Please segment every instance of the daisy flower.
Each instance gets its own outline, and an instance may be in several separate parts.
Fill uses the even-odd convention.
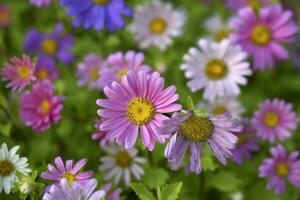
[[[133,22],[130,27],[131,30],[134,34],[136,40],[138,41],[141,48],[146,48],[152,45],[157,46],[161,50],[165,50],[168,45],[172,44],[172,37],[178,36],[181,34],[185,19],[185,15],[184,12],[173,9],[170,4],[163,3],[159,1],[151,1],[147,3],[139,6],[135,11],[134,15]]]
[[[191,89],[192,93],[204,88],[204,99],[213,100],[217,97],[234,96],[240,94],[240,90],[238,86],[247,84],[247,80],[245,76],[251,75],[251,71],[249,63],[247,61],[247,54],[241,50],[239,46],[232,44],[229,40],[225,39],[219,43],[204,39],[200,39],[198,43],[200,49],[195,48],[191,48],[188,54],[184,55],[184,59],[185,63],[180,68],[185,71],[185,76],[189,79],[187,86]]]
[[[120,146],[114,145],[116,144],[111,143],[110,145],[107,145],[102,148],[108,155],[100,158],[101,165],[99,166],[99,170],[105,173],[105,180],[108,180],[113,179],[114,183],[117,184],[123,179],[124,182],[127,187],[130,184],[131,180],[131,173],[137,181],[141,180],[141,176],[144,174],[144,170],[138,165],[140,164],[144,164],[147,160],[142,157],[137,156],[138,151],[134,148],[128,149],[127,150]]]
[[[62,32],[64,27],[63,23],[58,23],[55,28],[55,29],[52,33],[46,34],[39,33],[37,30],[33,29],[31,30],[26,34],[24,46],[25,50],[35,53],[38,53],[39,55],[48,57],[53,59],[56,58],[65,64],[69,64],[73,61],[74,57],[73,52],[72,54],[71,49],[73,46],[73,36],[69,34],[70,35],[63,35]]]
[[[104,120],[102,118],[101,120],[97,120],[94,126],[97,130],[97,131],[92,134],[92,139],[95,140],[99,140],[99,143],[101,147],[107,143],[109,141],[106,138],[107,133],[106,131],[102,131],[101,132],[100,127]]]
[[[78,65],[77,72],[77,77],[79,78],[78,83],[79,86],[85,85],[85,84],[89,85],[90,88],[95,89],[102,89],[108,85],[114,80],[109,77],[105,75],[110,71],[107,67],[107,62],[99,56],[95,54],[90,54],[85,57],[85,58],[83,62]],[[102,69],[105,71],[100,74],[100,73]]]
[[[292,18],[293,16],[292,11],[283,11],[281,5],[278,4],[276,5],[262,8],[257,15],[253,9],[249,8],[244,8],[238,12],[238,16],[232,19],[230,25],[235,31],[230,36],[231,40],[241,45],[244,50],[253,57],[254,65],[254,69],[258,70],[262,70],[274,67],[275,61],[280,60],[286,60],[289,58],[289,54],[287,50],[283,47],[283,44],[293,42],[297,32],[298,32],[298,28]]]
[[[218,15],[214,15],[205,21],[204,24],[205,29],[209,32],[209,34],[212,38],[214,40],[218,42],[222,41],[224,39],[228,38],[229,35],[231,31],[229,28],[228,24],[222,20],[222,18]]]
[[[257,136],[262,139],[273,143],[277,138],[282,141],[286,139],[291,137],[291,131],[297,128],[297,118],[296,114],[293,110],[292,104],[288,103],[287,104],[284,100],[274,99],[272,100],[267,100],[262,103],[260,107],[259,111],[255,112],[252,121],[253,125],[257,132]]]
[[[14,146],[12,149],[8,150],[6,143],[3,143],[1,148],[0,149],[0,192],[1,194],[3,189],[6,194],[9,194],[11,189],[18,180],[19,180],[16,173],[20,173],[26,175],[32,171],[28,167],[28,163],[27,161],[28,159],[24,157],[19,157],[18,153],[17,155],[16,153],[20,147],[21,146]]]
[[[119,200],[121,199],[120,195],[121,195],[122,190],[119,188],[114,191],[110,192],[112,186],[113,185],[109,183],[105,185],[103,189],[106,193],[106,197],[105,195],[106,200]]]
[[[38,81],[45,81],[43,80],[53,81],[57,79],[59,75],[59,74],[55,66],[55,64],[53,60],[46,57],[39,57],[36,64],[36,69],[34,73],[34,74]]]
[[[20,97],[20,116],[22,120],[26,126],[31,126],[35,132],[41,132],[45,131],[50,128],[52,123],[57,123],[60,119],[60,114],[63,108],[62,101],[63,103],[64,97],[62,96],[54,96],[54,91],[53,87],[50,82],[46,81],[42,82],[39,82],[34,85],[31,92],[27,91]]]
[[[42,172],[41,175],[42,178],[53,181],[55,185],[59,185],[59,183],[62,179],[66,179],[68,184],[71,186],[74,182],[78,182],[81,186],[83,186],[92,178],[93,174],[92,170],[85,172],[80,172],[80,170],[84,167],[86,163],[86,159],[82,159],[77,162],[77,163],[73,164],[74,160],[67,160],[65,165],[60,155],[54,159],[56,167],[50,164],[48,164],[48,168],[49,172]],[[48,190],[53,184],[47,186],[46,190]]]
[[[201,173],[201,159],[202,147],[204,143],[208,143],[215,156],[221,163],[225,165],[227,161],[227,159],[232,157],[232,150],[234,149],[238,139],[234,134],[242,131],[242,125],[227,112],[223,114],[214,116],[209,115],[201,110],[202,111],[191,111],[184,113],[177,113],[173,114],[171,119],[163,121],[163,127],[159,128],[161,134],[168,135],[174,134],[171,138],[166,150],[165,154],[171,166],[171,170],[177,170],[180,166],[180,165],[188,149],[190,157],[190,171],[197,174]]]
[[[241,119],[241,115],[243,114],[245,110],[244,108],[238,100],[234,97],[224,97],[222,98],[218,98],[212,101],[207,101],[198,103],[198,108],[205,108],[208,112],[213,114],[216,115],[222,114],[226,112],[232,113],[231,114],[233,118]]]
[[[130,8],[125,4],[124,0],[88,0],[84,1],[80,0],[72,0],[74,1],[66,0],[60,0],[61,6],[67,7],[67,15],[74,17],[73,26],[76,27],[82,26],[86,29],[93,28],[98,31],[102,31],[104,27],[107,27],[110,32],[113,32],[117,30],[125,27],[125,23],[121,16],[126,16],[131,17],[133,12],[131,8]]]
[[[124,145],[126,149],[132,148],[137,139],[138,133],[140,131],[143,143],[151,152],[154,148],[155,142],[156,141],[164,144],[166,136],[161,135],[155,130],[163,124],[161,122],[169,118],[163,114],[181,110],[181,105],[174,103],[180,97],[176,92],[176,86],[171,86],[164,90],[164,80],[157,71],[149,75],[143,71],[136,72],[131,70],[122,78],[121,82],[113,82],[110,87],[104,88],[104,92],[109,99],[98,99],[97,104],[102,108],[98,110],[98,115],[104,119],[104,121],[100,126],[100,131],[107,131],[106,138],[111,141],[115,140],[120,145]]]
[[[4,28],[10,25],[11,19],[10,7],[9,7],[5,4],[0,4],[0,28]]]
[[[33,64],[28,56],[24,55],[21,59],[14,57],[10,60],[10,63],[6,63],[4,68],[1,71],[2,80],[6,81],[10,81],[9,82],[6,87],[8,88],[12,88],[13,91],[18,90],[22,90],[32,83],[32,82],[36,80],[34,76],[35,65]]]
[[[51,0],[30,0],[30,2],[31,4],[36,6],[39,7],[48,6],[51,2]]]
[[[100,200],[105,197],[105,192],[103,189],[99,190],[95,190],[98,184],[96,179],[90,179],[85,186],[81,187],[81,185],[77,182],[75,182],[71,185],[69,185],[67,180],[66,179],[62,179],[59,183],[59,185],[53,185],[50,190],[43,195],[43,200]]]
[[[248,119],[244,119],[243,122],[243,128],[242,132],[238,133],[235,133],[235,134],[238,138],[238,142],[235,149],[233,151],[233,161],[236,163],[241,165],[243,162],[243,158],[246,157],[247,159],[251,159],[252,158],[251,153],[259,150],[259,146],[256,144],[258,140],[258,138],[257,138],[252,135],[254,132],[255,131],[253,126],[250,120]]]
[[[251,7],[253,9],[257,10],[261,8],[267,6],[271,4],[270,0],[227,0],[226,3],[228,7],[234,10],[238,11],[239,9],[247,7]]]
[[[281,145],[276,146],[278,147],[274,147],[270,150],[272,157],[265,159],[259,168],[259,175],[261,178],[268,177],[270,178],[267,187],[269,189],[274,188],[276,194],[280,195],[285,192],[285,182],[288,181],[296,187],[300,189],[300,167],[299,152],[295,151],[288,155],[287,154],[286,149]]]

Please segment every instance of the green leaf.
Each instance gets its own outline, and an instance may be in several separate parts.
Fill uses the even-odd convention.
[[[160,199],[163,200],[175,200],[177,199],[182,186],[182,182],[178,182],[176,183],[170,184],[163,187],[162,186],[161,195]]]
[[[205,180],[208,181],[208,185],[212,187],[214,187],[222,191],[227,192],[231,192],[241,187],[242,181],[242,180],[235,176],[233,173],[223,171],[216,174]]]
[[[147,187],[140,183],[131,183],[130,186],[141,200],[157,200],[151,192]]]
[[[3,135],[8,137],[10,134],[11,129],[12,125],[11,123],[7,123],[3,124],[1,122],[0,127],[0,131]]]
[[[201,159],[202,165],[203,170],[206,171],[213,171],[218,168],[218,165],[215,163],[213,158],[212,155],[206,154],[204,154]]]
[[[187,99],[187,105],[190,110],[195,110],[195,106],[193,100],[191,96],[188,96]]]
[[[146,172],[144,176],[143,177],[142,182],[147,186],[151,188],[156,188],[157,186],[161,186],[165,184],[166,184],[167,179],[169,178],[169,174],[163,169],[157,168],[149,168]]]

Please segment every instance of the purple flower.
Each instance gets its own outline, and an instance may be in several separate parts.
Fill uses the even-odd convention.
[[[9,7],[5,4],[0,4],[0,28],[3,28],[9,26],[11,22],[11,14],[10,7]]]
[[[58,23],[55,28],[55,29],[52,33],[48,34],[43,34],[38,32],[37,30],[33,29],[28,32],[25,38],[25,41],[24,46],[25,50],[32,52],[37,53],[40,55],[49,57],[53,59],[56,58],[65,64],[69,64],[73,61],[74,57],[73,53],[69,50],[73,47],[73,36],[71,35],[63,35],[62,32],[64,27],[62,23]]]
[[[42,172],[41,175],[42,178],[53,181],[55,185],[59,185],[59,183],[62,179],[66,179],[69,185],[71,186],[74,182],[78,182],[81,186],[83,186],[90,180],[93,175],[93,173],[91,170],[86,172],[80,172],[80,170],[84,167],[86,163],[86,159],[82,159],[73,165],[73,160],[67,160],[65,165],[60,155],[56,157],[54,161],[55,161],[56,169],[53,165],[49,164],[48,163],[48,168],[49,172]],[[45,189],[47,190],[53,185],[51,184]]]
[[[270,5],[270,0],[227,0],[226,3],[228,7],[232,9],[237,11],[242,8],[249,7],[253,8],[254,9],[258,9],[262,7]]]
[[[55,64],[53,60],[47,57],[42,56],[40,57],[39,57],[37,62],[36,65],[36,69],[34,73],[37,79],[37,80],[42,81],[46,80],[51,81],[53,81],[57,79],[59,75],[58,71],[56,69]]]
[[[119,29],[124,28],[125,24],[124,20],[122,19],[122,15],[128,16],[132,16],[133,12],[124,2],[124,0],[60,0],[61,6],[67,7],[67,15],[74,17],[73,26],[78,27],[82,25],[85,29],[91,28],[92,27],[98,31],[102,31],[104,27],[107,27],[109,31],[113,32]]]
[[[206,114],[191,111],[187,113],[174,113],[171,119],[164,121],[163,127],[159,129],[162,135],[169,135],[175,133],[172,137],[165,151],[165,155],[170,163],[172,170],[177,170],[182,162],[187,150],[189,149],[190,159],[190,171],[197,174],[201,173],[201,156],[203,143],[208,143],[214,154],[221,163],[225,165],[227,161],[227,159],[232,157],[232,150],[234,149],[238,139],[233,133],[237,133],[242,131],[242,125],[227,112],[223,114],[215,116],[210,116]]]
[[[300,189],[300,161],[298,158],[300,152],[294,151],[288,156],[285,149],[281,144],[276,147],[272,147],[270,151],[273,157],[265,159],[259,168],[259,176],[263,178],[264,177],[270,177],[267,187],[269,189],[274,188],[277,195],[285,193],[285,181],[288,181],[296,187]]]
[[[296,114],[293,110],[292,104],[288,103],[287,104],[284,100],[275,99],[271,100],[267,100],[262,103],[260,107],[259,111],[255,112],[252,121],[253,125],[257,132],[257,136],[262,139],[273,143],[277,137],[279,139],[282,141],[287,138],[291,137],[291,131],[297,127],[297,118]]]
[[[120,188],[118,188],[114,191],[109,193],[110,189],[111,191],[112,184],[109,183],[105,185],[103,189],[106,193],[105,199],[108,200],[120,200],[120,196],[122,191]]]
[[[6,87],[11,88],[12,88],[13,91],[18,90],[22,90],[36,80],[34,76],[35,65],[33,64],[32,63],[29,57],[25,55],[23,55],[22,59],[16,58],[18,57],[13,57],[10,61],[10,63],[6,63],[5,66],[1,71],[2,80],[6,81],[10,81],[9,82]]]
[[[51,0],[30,0],[30,3],[38,7],[47,6],[51,3]]]
[[[255,131],[252,124],[250,120],[246,119],[244,119],[243,126],[243,131],[239,133],[235,133],[235,134],[238,138],[238,142],[235,149],[233,151],[233,161],[236,163],[241,165],[243,162],[243,157],[247,157],[245,158],[250,159],[252,158],[251,153],[259,150],[259,146],[255,143],[258,141],[258,138],[252,136],[251,134]]]
[[[105,197],[105,193],[104,189],[95,191],[95,190],[97,186],[97,180],[95,179],[90,179],[85,186],[81,187],[81,185],[76,182],[71,185],[69,185],[67,179],[63,179],[59,182],[59,186],[53,185],[50,190],[43,195],[43,200],[99,200]]]
[[[95,128],[97,128],[97,131],[92,134],[92,139],[95,140],[99,140],[100,147],[101,147],[107,143],[109,141],[106,139],[107,131],[101,131],[100,128],[101,124],[106,120],[100,119],[102,120],[97,120],[95,124]]]
[[[259,70],[263,70],[267,68],[273,68],[276,60],[285,60],[289,58],[289,53],[282,45],[286,43],[290,43],[294,41],[295,36],[298,31],[298,28],[295,23],[292,19],[293,14],[289,11],[283,11],[281,5],[278,4],[273,6],[265,7],[260,10],[258,16],[254,10],[248,7],[240,10],[239,9],[238,16],[231,21],[230,25],[236,32],[232,33],[230,37],[233,41],[241,45],[244,50],[248,53],[253,56],[254,62],[254,69]]]
[[[126,150],[132,147],[136,142],[139,130],[141,134],[143,144],[151,151],[154,149],[155,141],[162,143],[164,143],[166,136],[159,134],[156,129],[162,125],[162,121],[163,121],[169,118],[163,114],[181,110],[181,105],[175,103],[179,96],[176,92],[176,86],[171,86],[164,90],[164,80],[157,71],[149,75],[143,71],[136,72],[131,70],[122,78],[121,82],[113,82],[110,87],[104,88],[104,92],[109,99],[98,99],[97,104],[102,107],[98,111],[98,115],[104,119],[104,121],[100,126],[100,131],[107,131],[106,138],[111,141],[115,140],[120,145],[125,145]]]
[[[27,91],[20,98],[20,116],[22,120],[26,126],[31,126],[35,132],[41,132],[45,131],[50,128],[52,123],[57,123],[60,119],[60,114],[63,108],[62,101],[63,103],[64,97],[62,96],[54,96],[54,92],[53,87],[50,82],[46,81],[42,81],[44,82],[39,82],[34,85],[31,92]]]

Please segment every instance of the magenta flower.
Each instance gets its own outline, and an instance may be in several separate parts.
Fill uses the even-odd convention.
[[[54,92],[53,87],[50,82],[46,81],[42,81],[44,82],[39,82],[34,85],[31,92],[27,91],[20,98],[20,116],[22,120],[26,126],[31,126],[35,132],[41,132],[45,131],[50,128],[52,123],[57,123],[60,119],[60,114],[63,108],[62,101],[63,103],[64,97],[62,96],[54,96]]]
[[[10,81],[9,82],[6,87],[8,88],[12,88],[13,91],[18,90],[22,90],[36,80],[34,76],[35,65],[33,64],[32,63],[29,57],[25,55],[23,55],[22,59],[16,58],[18,57],[13,57],[10,61],[10,63],[6,63],[4,68],[1,71],[2,80],[6,81]]]
[[[108,132],[106,138],[111,141],[114,140],[120,145],[125,145],[126,149],[132,148],[137,139],[138,133],[140,131],[143,143],[151,152],[154,149],[155,141],[157,141],[164,144],[166,136],[159,134],[156,129],[162,125],[162,121],[163,121],[169,118],[163,114],[181,110],[181,105],[174,103],[180,97],[176,92],[176,86],[171,86],[164,90],[164,80],[157,71],[149,75],[143,71],[136,72],[131,70],[122,78],[121,82],[113,82],[110,87],[104,88],[104,92],[109,99],[101,99],[97,100],[97,104],[103,108],[98,110],[98,115],[104,119],[104,122],[100,125],[100,130]]]
[[[62,179],[66,179],[69,185],[71,185],[75,182],[77,182],[82,186],[83,186],[91,179],[93,175],[93,171],[81,172],[79,171],[85,166],[86,162],[86,159],[82,159],[73,165],[74,160],[67,160],[65,165],[60,155],[54,159],[56,167],[50,164],[48,164],[48,168],[49,172],[42,172],[41,175],[42,178],[53,181],[55,185],[59,185],[59,183]],[[50,188],[53,184],[47,186],[46,190],[49,190]]]
[[[247,157],[245,158],[250,159],[252,158],[251,153],[259,150],[259,146],[256,144],[258,140],[259,139],[251,135],[255,131],[252,124],[250,120],[246,119],[244,119],[243,124],[243,131],[239,133],[235,133],[235,134],[238,138],[238,142],[235,149],[233,151],[233,161],[236,163],[241,165],[243,162],[243,157]]]
[[[51,0],[30,0],[30,3],[38,7],[47,6],[51,3]]]
[[[263,102],[260,106],[260,110],[254,113],[254,116],[252,120],[253,125],[257,132],[257,136],[262,139],[273,143],[277,137],[279,139],[282,141],[287,138],[291,137],[291,131],[297,127],[297,118],[296,114],[293,110],[292,104],[286,102],[283,100],[276,99],[272,100],[267,100]]]
[[[270,5],[270,0],[227,0],[226,3],[228,7],[232,9],[237,11],[242,8],[249,7],[253,8],[254,9],[258,9],[262,7]]]
[[[102,120],[97,120],[94,127],[97,128],[97,131],[92,134],[92,139],[95,140],[99,140],[100,147],[104,145],[109,141],[106,139],[107,131],[101,131],[100,128],[101,124],[106,120],[100,119]]]
[[[221,163],[225,165],[227,161],[227,159],[232,157],[232,150],[234,149],[238,139],[233,133],[242,132],[242,125],[227,112],[223,114],[215,116],[212,116],[202,113],[190,111],[187,113],[177,113],[173,114],[171,119],[164,121],[163,127],[159,129],[162,135],[170,135],[176,133],[171,137],[170,141],[165,150],[165,154],[171,166],[171,170],[177,170],[182,162],[187,150],[189,149],[190,159],[190,171],[197,174],[201,173],[201,161],[202,147],[204,143],[208,143],[215,156]]]
[[[119,200],[122,198],[120,197],[122,190],[119,188],[118,188],[114,191],[110,192],[112,186],[113,185],[109,183],[105,185],[103,189],[106,193],[105,199],[108,200]]]
[[[266,177],[270,177],[267,187],[268,189],[275,188],[275,193],[279,195],[285,193],[285,181],[288,181],[296,187],[300,189],[300,161],[298,158],[299,152],[295,151],[288,155],[285,149],[281,144],[276,147],[272,147],[270,151],[273,157],[265,159],[259,168],[259,175],[261,178]]]
[[[0,4],[0,29],[3,28],[4,28],[10,25],[11,21],[11,14],[10,7],[9,7],[5,4]]]
[[[286,43],[290,43],[294,41],[295,36],[298,31],[298,28],[292,18],[293,15],[291,11],[283,11],[280,4],[262,8],[257,16],[254,10],[248,7],[240,10],[237,17],[233,18],[230,24],[230,26],[237,31],[230,35],[231,39],[241,45],[244,50],[248,53],[253,56],[254,64],[254,69],[259,70],[263,70],[267,68],[273,68],[276,60],[285,60],[289,58],[289,53],[282,45]]]
[[[36,68],[35,73],[34,73],[38,81],[45,81],[43,80],[53,81],[57,79],[59,75],[59,73],[56,68],[53,60],[46,57],[39,57],[37,62],[36,64]]]

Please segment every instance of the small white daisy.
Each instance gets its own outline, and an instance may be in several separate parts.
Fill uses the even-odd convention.
[[[225,97],[221,98],[218,98],[212,101],[203,101],[198,103],[197,107],[200,108],[204,108],[210,113],[217,115],[227,112],[231,113],[232,117],[237,119],[241,119],[241,117],[245,110],[244,108],[238,100],[234,97]]]
[[[131,173],[132,173],[136,180],[140,180],[142,175],[144,174],[144,170],[137,164],[142,164],[146,162],[146,159],[137,156],[138,151],[134,148],[127,150],[120,146],[118,146],[114,144],[110,144],[103,147],[102,147],[104,151],[106,151],[109,155],[100,158],[101,165],[99,166],[99,170],[102,171],[106,172],[105,180],[108,180],[113,178],[115,183],[118,184],[121,180],[122,176],[126,186],[128,186],[130,182],[131,178]]]
[[[16,174],[16,172],[22,173],[22,174],[26,175],[32,171],[28,167],[27,158],[23,157],[20,158],[18,154],[16,154],[16,153],[20,147],[18,146],[13,147],[11,150],[8,150],[6,143],[2,143],[2,147],[0,150],[0,194],[4,188],[5,193],[9,194],[11,189],[15,183],[19,180]]]
[[[219,43],[204,39],[200,39],[198,43],[200,49],[196,48],[191,48],[184,58],[185,63],[180,68],[185,71],[185,75],[189,80],[187,85],[193,93],[204,88],[204,99],[213,100],[217,97],[234,96],[240,94],[240,89],[238,85],[243,85],[247,84],[247,80],[245,76],[248,76],[252,74],[249,63],[247,61],[247,54],[243,52],[240,46],[233,44],[227,39],[223,40]]]
[[[183,25],[185,20],[185,15],[183,11],[179,11],[172,8],[170,4],[163,3],[159,1],[152,1],[138,7],[134,13],[133,22],[130,27],[131,31],[134,33],[136,41],[138,41],[141,48],[146,48],[151,45],[157,46],[160,50],[164,50],[168,45],[172,44],[172,36],[178,36],[181,34]]]
[[[219,15],[215,15],[209,18],[204,22],[204,26],[205,28],[209,33],[210,38],[218,42],[222,41],[224,39],[228,38],[229,34],[230,34],[230,30],[226,21],[225,23]]]

